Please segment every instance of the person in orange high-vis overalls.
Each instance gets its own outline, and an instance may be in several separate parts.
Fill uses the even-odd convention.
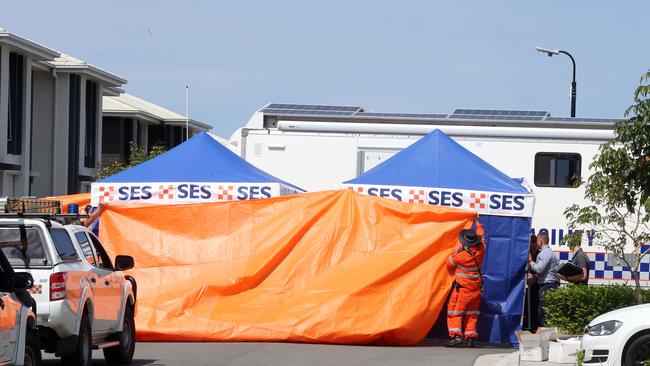
[[[448,306],[447,324],[451,341],[445,345],[450,348],[466,344],[466,347],[473,348],[478,337],[476,326],[480,312],[481,291],[482,283],[480,267],[482,263],[485,251],[484,233],[482,227],[479,223],[475,228],[462,230],[459,235],[459,244],[457,248],[448,260],[448,267],[453,270],[455,277]]]

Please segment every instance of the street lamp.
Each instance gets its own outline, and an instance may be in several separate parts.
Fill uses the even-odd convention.
[[[542,53],[546,53],[550,58],[554,55],[564,54],[568,56],[571,60],[573,65],[573,78],[571,88],[571,92],[570,96],[571,102],[571,117],[575,117],[576,103],[576,68],[575,61],[572,55],[566,51],[560,50],[554,50],[538,47],[536,47],[536,50]]]

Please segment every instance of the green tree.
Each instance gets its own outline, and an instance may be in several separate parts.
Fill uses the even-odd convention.
[[[593,171],[585,186],[585,207],[575,204],[567,208],[564,213],[570,229],[586,228],[595,230],[594,242],[601,245],[607,250],[620,258],[623,263],[630,268],[635,284],[638,304],[643,300],[638,273],[641,261],[649,252],[646,246],[650,241],[650,228],[648,224],[650,217],[650,123],[650,70],[642,76],[640,83],[634,94],[634,104],[627,108],[625,115],[628,119],[615,123],[614,138],[600,147],[590,167]],[[568,243],[579,240],[579,232],[566,237]],[[630,253],[626,253],[627,249],[632,249]]]
[[[107,166],[101,168],[95,179],[99,180],[115,174],[140,164],[165,152],[166,151],[164,145],[155,145],[148,154],[142,147],[131,141],[129,147],[130,152],[128,161],[120,161],[114,162]]]

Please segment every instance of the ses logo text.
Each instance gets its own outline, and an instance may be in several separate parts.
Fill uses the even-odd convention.
[[[525,208],[525,196],[521,195],[500,193],[492,193],[483,197],[477,195],[476,197],[467,195],[463,192],[434,189],[424,193],[424,197],[418,196],[417,201],[431,205],[453,207],[465,207],[469,201],[471,207],[477,206],[494,210],[500,210],[523,211]],[[391,198],[405,202],[413,201],[413,195],[408,189],[392,188],[380,188],[373,187],[365,189],[365,193],[369,195],[387,198]]]
[[[242,200],[266,198],[272,198],[272,188],[269,186],[254,186],[250,185],[234,187],[229,185],[185,184],[180,184],[176,185],[167,185],[163,188],[156,185],[144,185],[140,186],[134,185],[116,187],[115,198],[120,201],[148,200],[154,198],[166,199],[197,200]]]

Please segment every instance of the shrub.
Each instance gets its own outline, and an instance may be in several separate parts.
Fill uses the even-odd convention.
[[[594,285],[590,286],[571,285],[548,291],[545,295],[545,304],[544,309],[547,326],[556,327],[564,334],[582,334],[586,325],[596,317],[610,311],[629,306],[636,305],[637,301],[634,287],[622,285]],[[643,303],[650,303],[650,291],[643,290]]]
[[[95,178],[98,180],[108,177],[135,166],[155,157],[165,152],[166,150],[165,146],[160,144],[154,145],[149,152],[144,149],[132,141],[129,144],[130,153],[128,161],[115,161],[106,166],[102,166]]]

